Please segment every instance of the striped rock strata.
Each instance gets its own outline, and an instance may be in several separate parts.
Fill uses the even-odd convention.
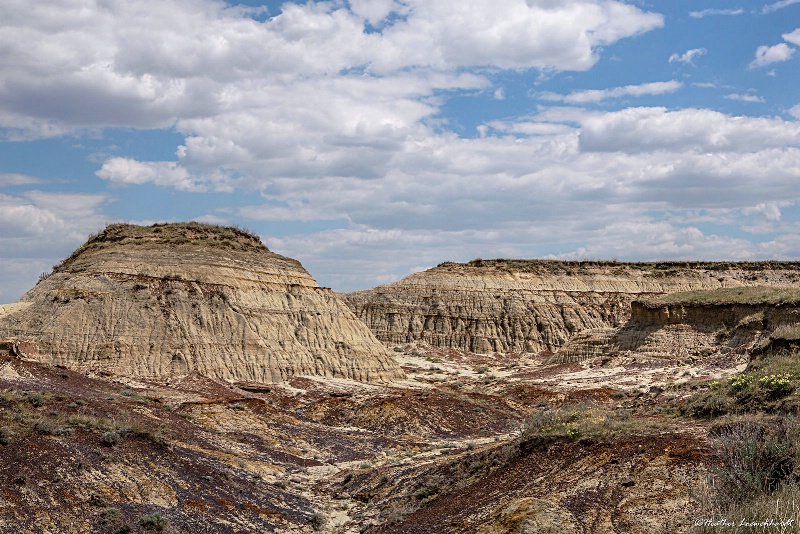
[[[35,347],[28,355],[47,363],[130,376],[165,378],[195,373],[231,381],[273,382],[301,373],[379,382],[402,377],[402,371],[385,348],[329,288],[320,288],[298,261],[270,252],[257,237],[237,229],[189,223],[148,226],[112,225],[93,237],[16,303],[0,308],[0,336]]]
[[[670,263],[567,262],[528,260],[476,260],[467,264],[444,263],[432,269],[411,275],[397,282],[344,295],[345,299],[357,316],[364,321],[381,341],[389,345],[421,341],[437,347],[447,347],[479,353],[489,353],[558,351],[579,334],[585,333],[586,343],[579,343],[578,352],[591,352],[591,345],[604,345],[631,317],[631,301],[672,292],[742,286],[794,286],[800,281],[800,263]]]

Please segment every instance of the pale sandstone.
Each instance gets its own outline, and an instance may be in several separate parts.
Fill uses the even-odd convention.
[[[341,377],[365,381],[397,379],[403,375],[394,359],[331,290],[319,287],[298,261],[270,252],[257,238],[239,230],[191,223],[141,227],[114,224],[92,239],[19,300],[0,317],[0,336],[35,343],[39,360],[76,369],[109,372],[120,375],[167,378],[195,373],[231,381],[271,382],[302,374]]]
[[[435,268],[411,275],[397,282],[345,295],[346,301],[382,342],[392,345],[422,341],[437,347],[448,347],[480,353],[490,353],[558,351],[581,333],[588,342],[571,350],[590,354],[601,352],[601,346],[610,339],[609,330],[622,327],[631,317],[631,303],[635,300],[673,292],[728,287],[764,285],[785,287],[796,286],[800,278],[797,264],[725,264],[630,264],[611,262],[560,262],[513,260],[475,261],[468,264],[445,263]]]

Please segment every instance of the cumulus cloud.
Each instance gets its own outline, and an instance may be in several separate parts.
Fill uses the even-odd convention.
[[[672,111],[659,107],[633,108],[602,114],[588,114],[583,118],[580,139],[581,145],[585,150],[600,151],[623,151],[633,153],[662,150],[703,153],[717,153],[722,152],[745,153],[787,146],[800,147],[800,122],[777,119],[731,116],[716,111],[703,109],[689,109]]]
[[[783,39],[795,45],[800,46],[800,27],[791,32],[782,35]]]
[[[79,128],[116,126],[159,129],[179,121],[213,118],[232,109],[269,108],[271,99],[295,92],[295,84],[324,84],[327,76],[353,71],[351,83],[374,84],[377,77],[399,77],[406,92],[394,95],[394,100],[416,99],[432,91],[463,88],[450,85],[458,76],[437,78],[430,73],[485,66],[507,69],[587,70],[597,61],[598,47],[662,26],[664,18],[618,1],[576,0],[560,3],[526,3],[521,0],[482,0],[473,2],[406,0],[354,1],[347,6],[335,3],[284,4],[281,14],[262,22],[242,15],[241,10],[213,0],[144,0],[136,2],[104,2],[102,8],[75,9],[70,2],[27,3],[20,0],[7,0],[0,5],[0,43],[8,60],[0,68],[0,126],[14,131],[19,138],[56,135]],[[372,33],[365,28],[365,22],[376,24],[391,14],[401,17]],[[309,101],[311,111],[322,111],[326,106]]]
[[[188,192],[246,191],[250,196],[198,213],[200,220],[246,224],[313,223],[327,230],[263,238],[272,250],[299,258],[322,283],[342,290],[374,285],[447,260],[468,260],[478,256],[529,257],[547,255],[633,258],[751,258],[800,251],[800,242],[776,238],[773,250],[749,239],[706,234],[694,213],[740,229],[743,216],[750,228],[792,223],[786,214],[797,200],[796,169],[800,167],[799,121],[735,116],[709,110],[639,107],[614,111],[591,111],[587,105],[612,99],[674,93],[684,85],[676,80],[540,96],[548,105],[523,116],[479,124],[477,138],[462,137],[441,115],[449,95],[474,94],[501,99],[506,95],[495,73],[503,70],[584,71],[595,65],[607,45],[663,25],[663,17],[615,0],[522,1],[388,0],[284,4],[280,14],[262,22],[220,2],[208,0],[106,1],[101,9],[76,10],[67,0],[36,3],[8,0],[0,3],[0,44],[9,60],[0,64],[0,124],[7,139],[31,139],[69,134],[88,127],[170,128],[183,136],[172,161],[144,161],[124,152],[104,160],[96,175],[123,193],[145,183]],[[105,195],[71,195],[38,191],[0,195],[0,246],[52,264],[108,221],[104,213],[112,198]],[[0,174],[0,186],[31,185],[32,176]],[[691,62],[703,48],[676,55],[675,62]],[[783,37],[792,44],[795,31]]]
[[[169,186],[179,190],[190,191],[206,191],[206,186],[201,183],[197,177],[193,177],[187,168],[180,165],[176,162],[140,162],[130,158],[114,157],[105,161],[100,170],[96,172],[97,176],[120,185],[153,183],[160,185]],[[227,190],[226,177],[222,171],[213,171],[206,179],[217,183],[217,190]]]
[[[750,67],[753,68],[762,67],[773,63],[785,61],[791,59],[795,53],[795,49],[783,43],[772,46],[759,46],[756,51],[754,60],[750,63]]]
[[[589,90],[574,92],[567,95],[561,95],[550,92],[540,94],[539,98],[549,101],[562,102],[573,104],[578,104],[596,102],[612,98],[618,98],[626,96],[632,96],[637,97],[649,95],[655,95],[673,92],[683,87],[683,83],[673,80],[666,82],[657,82],[598,90]]]
[[[670,63],[676,62],[680,62],[688,64],[693,64],[693,59],[700,56],[705,55],[708,51],[704,48],[697,48],[695,49],[691,49],[682,54],[673,53],[669,58]]]
[[[51,267],[65,257],[84,241],[91,232],[95,232],[108,221],[102,210],[114,199],[104,194],[57,193],[33,190],[19,195],[0,194],[0,250],[13,253],[13,258],[0,258],[0,303],[12,301],[34,285],[40,273],[49,271]]]

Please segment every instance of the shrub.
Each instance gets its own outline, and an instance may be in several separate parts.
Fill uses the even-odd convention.
[[[631,417],[631,412],[623,409],[607,410],[574,406],[564,406],[550,410],[541,410],[528,419],[519,438],[515,442],[518,449],[525,453],[559,441],[573,441],[583,438],[595,438],[604,439],[622,435],[648,434],[654,432],[660,432],[671,427],[667,420],[653,419],[643,420]]]
[[[772,495],[762,495],[747,502],[731,505],[726,511],[718,508],[708,508],[703,510],[703,519],[710,519],[714,522],[719,523],[724,519],[724,524],[736,526],[722,529],[718,525],[701,525],[691,532],[695,534],[716,534],[720,532],[764,534],[791,534],[796,532],[796,527],[800,522],[800,488],[796,485],[781,485]],[[759,521],[767,523],[763,526],[738,526]]]
[[[48,419],[40,419],[34,424],[33,429],[40,434],[45,435],[51,435],[55,436],[69,434],[73,433],[73,429],[68,427],[63,427],[56,421]]]
[[[729,378],[728,383],[730,387],[733,392],[740,392],[744,391],[750,387],[753,382],[753,380],[751,376],[744,374],[740,374]]]
[[[792,388],[791,382],[792,376],[790,373],[784,373],[780,375],[774,374],[761,377],[758,382],[760,387],[764,389],[770,397],[781,397],[791,392]]]
[[[162,531],[167,524],[167,519],[159,512],[158,511],[148,514],[140,518],[140,525],[147,530],[157,530]]]
[[[103,516],[104,520],[108,522],[112,522],[116,523],[122,520],[122,516],[121,512],[118,508],[112,507],[107,507],[103,512]]]
[[[774,492],[784,483],[792,482],[796,474],[798,453],[800,453],[799,431],[800,427],[793,416],[789,416],[783,421],[770,422],[746,419],[722,425],[715,430],[714,450],[719,462],[712,472],[712,486],[723,508]]]
[[[101,437],[101,443],[106,446],[110,447],[116,445],[120,441],[121,437],[119,433],[115,431],[106,431]]]
[[[315,531],[321,530],[325,523],[325,517],[318,513],[315,513],[308,518],[308,522]]]
[[[47,400],[47,396],[39,391],[34,393],[28,393],[27,396],[28,401],[35,407],[40,407],[44,405]]]

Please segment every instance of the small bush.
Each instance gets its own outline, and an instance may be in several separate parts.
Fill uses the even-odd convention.
[[[321,530],[325,525],[325,517],[321,514],[314,514],[308,518],[308,524],[315,530]]]
[[[103,512],[103,517],[105,521],[114,523],[118,522],[122,520],[122,516],[121,511],[117,508],[111,507],[107,507]]]
[[[140,525],[147,530],[156,530],[160,531],[164,529],[167,524],[167,520],[161,513],[156,511],[150,514],[144,516],[140,518]]]
[[[765,390],[772,397],[781,397],[791,392],[792,388],[791,380],[793,376],[789,373],[785,373],[780,375],[774,374],[761,377],[758,382],[759,386]]]
[[[800,426],[794,416],[789,416],[783,421],[763,421],[747,419],[722,425],[715,430],[714,449],[719,462],[712,472],[712,485],[723,508],[774,492],[783,484],[794,481],[797,468],[796,462],[800,454]]]
[[[703,509],[701,522],[692,534],[717,534],[721,531],[736,534],[742,533],[755,534],[792,534],[796,532],[796,527],[800,522],[800,488],[796,485],[781,485],[772,495],[762,495],[746,502],[732,505],[725,510],[711,507]],[[734,526],[727,528],[717,526],[723,519],[725,524]],[[742,526],[763,521],[766,525]],[[710,520],[711,525],[702,525],[702,519]]]
[[[29,403],[36,407],[40,407],[44,405],[47,400],[47,396],[39,391],[34,393],[27,393],[27,399]]]
[[[630,411],[621,409],[607,410],[574,406],[565,406],[555,409],[545,409],[538,412],[526,421],[520,436],[516,441],[517,449],[525,453],[559,441],[573,441],[583,438],[605,439],[622,435],[648,434],[654,432],[660,432],[670,428],[670,424],[665,420],[653,419],[643,420],[631,417]]]
[[[69,434],[73,433],[73,429],[68,427],[63,427],[56,421],[48,419],[39,419],[34,425],[33,429],[38,433],[44,435],[51,435],[55,436]]]
[[[121,439],[121,437],[119,433],[115,431],[106,431],[101,437],[101,443],[105,446],[111,447],[117,444]]]
[[[744,374],[740,375],[736,375],[728,379],[728,384],[730,388],[734,392],[740,392],[744,391],[752,386],[753,380],[751,376]]]

